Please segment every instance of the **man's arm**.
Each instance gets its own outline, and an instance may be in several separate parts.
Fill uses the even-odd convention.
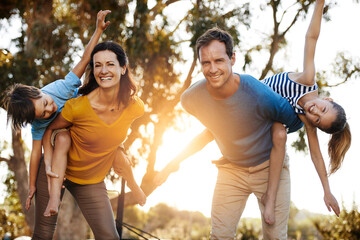
[[[96,29],[89,42],[84,51],[84,53],[80,61],[74,68],[72,72],[80,78],[83,74],[85,70],[87,65],[90,61],[91,55],[91,53],[98,42],[102,33],[107,27],[110,23],[109,21],[106,22],[104,21],[107,14],[108,14],[112,11],[108,10],[103,10],[105,11],[100,10],[97,15]]]
[[[176,171],[179,169],[180,163],[189,157],[203,149],[207,144],[214,140],[214,137],[211,132],[207,129],[204,130],[204,131],[191,140],[189,144],[187,144],[185,148],[169,163],[167,165],[164,169],[160,171],[158,175],[156,176],[154,181],[158,186],[165,182],[168,177],[171,173]]]

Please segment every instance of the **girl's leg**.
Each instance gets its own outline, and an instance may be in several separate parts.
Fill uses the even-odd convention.
[[[281,172],[285,155],[285,150],[287,135],[285,127],[279,122],[275,122],[271,129],[273,145],[270,156],[269,162],[270,164],[268,185],[266,193],[262,196],[261,201],[265,206],[263,216],[266,223],[271,225],[275,223],[275,204],[276,198],[280,177]]]
[[[123,152],[121,148],[119,147],[116,154],[113,164],[113,167],[116,173],[121,176],[125,178],[128,187],[130,188],[133,195],[136,201],[136,203],[140,204],[141,206],[145,204],[146,202],[146,196],[142,190],[136,182],[132,171],[131,164],[127,157]]]
[[[84,216],[92,230],[96,239],[107,240],[118,240],[119,236],[116,229],[113,213],[110,202],[104,182],[94,184],[82,185],[74,183],[68,180],[65,180],[64,184],[73,196],[78,204]]]
[[[36,182],[35,205],[35,225],[33,233],[32,239],[40,239],[44,240],[49,239],[49,240],[53,239],[53,236],[56,228],[57,216],[46,217],[45,218],[43,214],[49,200],[48,184],[45,169],[45,164],[42,157],[40,163],[38,174]],[[65,191],[61,191],[62,194]]]
[[[57,214],[60,203],[60,198],[63,181],[67,164],[67,155],[71,145],[71,139],[69,131],[63,131],[56,134],[54,149],[52,160],[52,171],[58,175],[58,178],[50,177],[50,198],[46,209],[43,215],[47,217]]]

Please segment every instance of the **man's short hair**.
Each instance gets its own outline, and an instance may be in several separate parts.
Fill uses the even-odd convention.
[[[226,53],[229,56],[230,60],[233,54],[233,39],[231,35],[228,32],[217,27],[215,27],[208,30],[197,39],[196,44],[196,51],[198,58],[200,57],[199,53],[201,47],[209,45],[211,41],[216,40],[225,43]]]

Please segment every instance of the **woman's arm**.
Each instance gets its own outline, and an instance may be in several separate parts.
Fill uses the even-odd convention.
[[[317,0],[315,6],[311,21],[306,34],[305,41],[304,55],[303,72],[301,76],[297,81],[298,82],[307,85],[315,85],[314,75],[315,77],[315,65],[314,60],[317,41],[320,33],[321,22],[324,4],[324,0]]]
[[[98,42],[100,38],[102,33],[107,27],[110,23],[109,21],[106,22],[104,21],[107,14],[108,14],[112,11],[108,10],[103,10],[105,11],[100,10],[97,15],[96,29],[89,42],[84,51],[84,53],[80,61],[74,68],[72,72],[80,78],[83,74],[85,70],[87,65],[90,61],[91,55],[91,53]]]
[[[299,115],[300,119],[304,122],[308,139],[309,146],[311,158],[315,167],[323,187],[324,193],[324,200],[327,207],[329,211],[333,210],[336,215],[339,216],[340,210],[338,203],[334,196],[332,195],[329,184],[328,179],[327,173],[324,161],[321,152],[317,135],[317,128],[312,126],[306,119],[305,115]]]
[[[155,178],[155,181],[156,185],[160,185],[165,182],[168,177],[171,173],[176,171],[179,169],[180,163],[189,157],[203,149],[207,144],[214,140],[214,137],[211,132],[207,129],[204,130],[204,131],[191,140],[191,141],[172,161],[168,163],[166,167],[162,170],[159,173]]]

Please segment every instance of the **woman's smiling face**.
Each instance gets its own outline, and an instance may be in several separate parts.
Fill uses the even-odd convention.
[[[121,67],[114,52],[107,50],[103,51],[100,51],[94,54],[93,58],[94,66],[94,71],[93,69],[94,76],[100,88],[110,88],[116,86],[118,86],[120,82],[121,76],[125,71],[127,67]]]

